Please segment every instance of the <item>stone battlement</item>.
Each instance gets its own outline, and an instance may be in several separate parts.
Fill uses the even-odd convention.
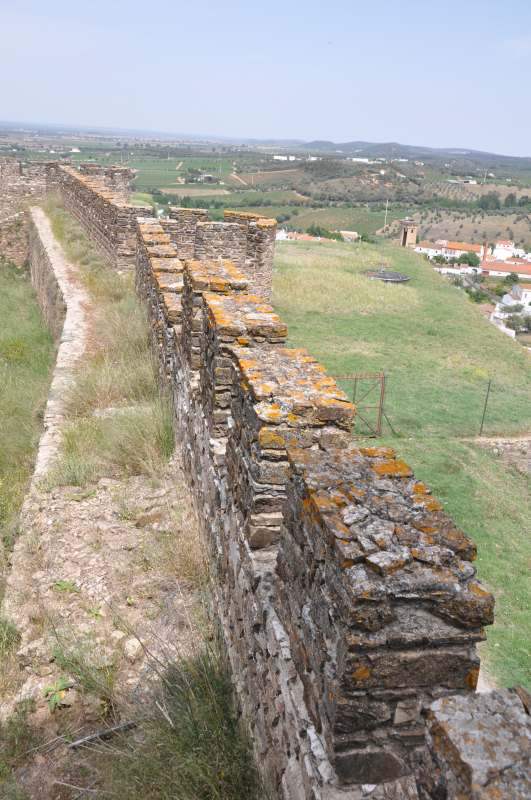
[[[447,696],[464,696],[475,691],[479,670],[476,643],[484,639],[483,627],[492,622],[494,600],[475,578],[475,545],[442,510],[441,505],[391,448],[355,447],[350,436],[355,409],[327,372],[306,351],[286,348],[287,327],[258,293],[248,293],[253,283],[236,259],[187,257],[205,216],[197,210],[174,210],[170,226],[142,220],[138,226],[137,288],[148,308],[164,384],[172,399],[177,431],[218,580],[216,601],[242,711],[250,728],[259,766],[276,794],[286,800],[360,800],[368,784],[382,784],[373,797],[416,798],[419,767],[429,760],[423,709]],[[245,224],[258,227],[260,221],[250,214]]]

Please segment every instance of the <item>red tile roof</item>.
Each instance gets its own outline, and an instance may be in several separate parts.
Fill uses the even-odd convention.
[[[442,245],[448,249],[479,253],[482,251],[482,246],[480,245],[463,242],[455,241],[448,241],[447,245]]]
[[[496,271],[510,273],[514,272],[515,273],[531,276],[531,262],[526,262],[515,264],[508,263],[505,261],[489,261],[482,265],[482,271]]]

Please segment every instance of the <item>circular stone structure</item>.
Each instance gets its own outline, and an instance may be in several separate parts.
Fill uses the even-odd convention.
[[[383,267],[376,270],[367,270],[364,274],[371,279],[376,280],[380,280],[387,283],[404,283],[410,281],[410,276],[397,272],[388,270]]]

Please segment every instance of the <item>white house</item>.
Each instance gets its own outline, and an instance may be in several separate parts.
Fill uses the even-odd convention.
[[[492,254],[496,260],[504,261],[511,257],[515,255],[514,251],[515,247],[514,242],[509,240],[500,240],[496,242],[492,252]]]
[[[503,296],[500,305],[508,309],[508,313],[514,313],[510,308],[514,306],[524,306],[518,313],[527,316],[531,315],[531,283],[525,283],[523,284],[516,284],[512,287],[511,291]]]
[[[422,241],[415,247],[415,251],[426,255],[431,259],[437,256],[442,256],[447,260],[455,258],[459,258],[467,253],[473,252],[482,260],[484,252],[484,246],[476,244],[456,241],[452,241],[440,239],[435,242]]]

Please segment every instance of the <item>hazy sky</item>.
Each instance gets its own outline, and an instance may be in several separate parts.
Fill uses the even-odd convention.
[[[193,134],[312,139],[388,141],[434,146],[463,146],[531,157],[531,0],[385,0],[378,2],[351,0],[220,0],[160,0],[153,2],[134,0],[0,0],[0,119],[137,128]]]

